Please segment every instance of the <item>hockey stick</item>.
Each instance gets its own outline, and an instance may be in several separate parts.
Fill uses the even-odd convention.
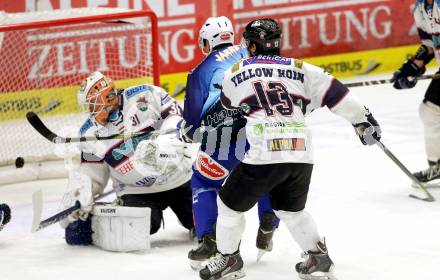
[[[379,140],[377,144],[389,158],[404,172],[420,190],[424,192],[427,196],[426,198],[422,198],[412,194],[408,195],[413,198],[429,202],[434,202],[435,200],[434,198],[421,182],[410,172],[384,144],[380,141]]]
[[[391,79],[382,79],[380,80],[374,80],[358,82],[349,83],[343,84],[347,87],[357,87],[374,85],[387,84],[392,82]],[[429,75],[425,75],[415,78],[418,80],[434,79],[438,79],[440,78],[440,74],[433,74]]]
[[[420,183],[427,189],[440,189],[440,182],[439,184],[431,183]],[[417,188],[418,188],[418,186],[414,184],[411,184],[412,187]]]
[[[71,143],[83,142],[92,141],[102,140],[121,139],[128,139],[132,137],[137,136],[147,135],[150,137],[156,136],[164,134],[168,134],[176,132],[175,128],[161,131],[139,132],[128,134],[115,134],[107,136],[99,137],[101,136],[95,136],[73,137],[63,137],[56,134],[49,129],[42,121],[37,114],[33,112],[29,112],[25,115],[28,121],[35,130],[41,135],[48,140],[56,144]]]
[[[41,221],[43,201],[42,196],[42,192],[43,191],[39,190],[34,193],[32,197],[34,214],[32,228],[31,232],[35,232],[47,227],[60,221],[66,218],[72,213],[77,210],[81,208],[81,204],[77,200],[73,206],[62,211],[42,221]],[[115,192],[113,190],[97,196],[95,200],[99,200]]]

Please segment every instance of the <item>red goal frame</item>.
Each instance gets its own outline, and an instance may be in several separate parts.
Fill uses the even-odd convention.
[[[154,85],[160,86],[160,66],[159,59],[158,36],[158,22],[156,14],[150,10],[143,10],[139,11],[117,12],[111,14],[107,14],[87,16],[82,16],[70,18],[31,22],[11,24],[0,26],[0,32],[23,30],[31,28],[43,28],[50,27],[73,24],[97,22],[98,21],[112,20],[129,18],[144,17],[148,17],[151,19],[152,45],[152,51],[153,79]]]

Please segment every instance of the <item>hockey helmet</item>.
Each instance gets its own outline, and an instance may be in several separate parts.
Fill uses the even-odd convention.
[[[252,21],[246,25],[245,30],[243,33],[244,45],[249,48],[253,44],[255,44],[257,49],[254,55],[263,54],[272,54],[279,55],[280,49],[281,37],[282,31],[279,26],[277,22],[272,19],[266,18]]]
[[[105,76],[100,72],[96,70],[81,83],[78,93],[78,103],[90,113],[100,125],[107,125],[109,114],[118,108],[118,98],[113,81],[109,78]]]
[[[208,55],[216,46],[223,44],[234,44],[234,34],[233,27],[231,22],[228,18],[224,16],[219,17],[211,17],[206,20],[199,32],[199,46],[202,51],[204,55]],[[209,52],[205,52],[204,47],[206,41],[209,47]]]

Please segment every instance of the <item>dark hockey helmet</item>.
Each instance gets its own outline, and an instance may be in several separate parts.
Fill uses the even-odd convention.
[[[243,37],[245,45],[249,47],[253,44],[255,44],[257,48],[255,55],[261,54],[265,54],[280,55],[280,50],[281,36],[282,32],[277,22],[272,19],[266,18],[252,21],[247,24],[243,33]]]

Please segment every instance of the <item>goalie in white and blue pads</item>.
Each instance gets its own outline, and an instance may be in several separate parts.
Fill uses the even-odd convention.
[[[192,158],[185,144],[178,140],[177,133],[163,134],[153,138],[149,137],[149,133],[155,131],[173,131],[181,118],[181,110],[174,99],[161,88],[146,84],[136,86],[120,90],[116,89],[112,80],[99,72],[93,72],[82,84],[78,93],[79,103],[84,106],[89,116],[80,130],[81,136],[103,136],[122,134],[124,138],[81,143],[81,163],[78,171],[71,172],[69,179],[69,190],[64,199],[64,208],[70,207],[78,199],[81,203],[81,209],[68,217],[63,223],[66,228],[66,241],[70,244],[93,244],[105,249],[115,251],[129,251],[147,249],[149,245],[149,235],[159,231],[163,218],[162,211],[169,206],[187,230],[193,230],[191,194],[190,185]],[[110,178],[118,198],[116,204],[93,207],[93,197],[103,192]],[[88,218],[92,212],[92,219]]]

